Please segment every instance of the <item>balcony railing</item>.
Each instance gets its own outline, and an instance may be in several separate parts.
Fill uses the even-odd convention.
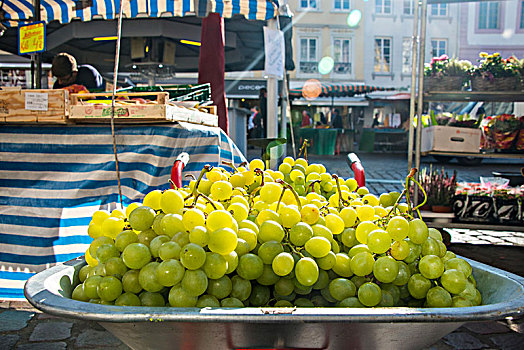
[[[352,68],[351,63],[347,62],[335,62],[334,64],[333,73],[336,74],[346,75],[351,74],[352,70]]]
[[[301,61],[299,64],[299,69],[300,73],[307,74],[314,74],[318,72],[318,62],[314,61],[315,62],[309,61]]]

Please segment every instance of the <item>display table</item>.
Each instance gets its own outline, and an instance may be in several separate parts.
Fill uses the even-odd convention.
[[[367,152],[372,152],[375,150],[385,151],[400,150],[405,150],[407,147],[407,133],[404,129],[386,128],[364,128],[360,139],[359,150]]]
[[[0,133],[0,298],[7,299],[23,298],[23,285],[28,278],[54,264],[83,255],[92,239],[87,235],[87,229],[92,213],[101,208],[113,210],[118,205],[118,190],[110,125],[33,126],[23,125],[1,125]],[[190,161],[186,167],[183,175],[192,174],[197,177],[205,163],[215,166],[224,161],[240,164],[246,159],[227,135],[217,128],[181,123],[164,123],[147,125],[115,125],[115,130],[122,190],[124,205],[140,200],[151,190],[168,188],[171,169],[176,158],[182,152],[190,153]]]
[[[304,139],[308,139],[310,142],[310,146],[308,152],[318,155],[334,155],[336,146],[337,135],[338,133],[337,129],[315,128],[299,128],[299,137],[302,143]]]

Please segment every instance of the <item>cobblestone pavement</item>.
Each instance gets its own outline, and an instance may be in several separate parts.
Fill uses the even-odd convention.
[[[0,301],[0,349],[38,350],[85,349],[127,349],[129,348],[95,322],[57,317],[42,313],[24,301]],[[524,233],[510,231],[473,230],[461,229],[445,229],[451,234],[451,243],[449,249],[459,254],[514,273],[524,276]],[[424,350],[494,349],[515,350],[524,350],[524,315],[516,319],[506,319],[491,321],[467,323]],[[378,194],[387,191],[402,189],[401,181],[407,174],[407,164],[404,154],[358,154],[366,171],[367,185],[373,193]],[[524,162],[510,162],[490,161],[476,167],[466,167],[455,164],[445,164],[446,170],[457,169],[459,181],[478,181],[479,176],[491,176],[491,171],[512,172],[517,171]],[[352,176],[344,156],[310,156],[310,161],[324,163],[331,173],[336,173],[344,177]],[[434,160],[424,158],[422,164],[433,164],[440,167]],[[255,153],[249,151],[247,159],[252,159]]]

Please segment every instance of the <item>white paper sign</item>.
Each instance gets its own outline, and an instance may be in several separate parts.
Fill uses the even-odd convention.
[[[47,111],[48,109],[48,94],[46,93],[42,93],[26,92],[25,95],[25,109],[28,110]]]
[[[276,30],[264,27],[265,60],[265,70],[264,74],[278,79],[283,79],[284,65],[285,56],[284,35],[280,30]]]

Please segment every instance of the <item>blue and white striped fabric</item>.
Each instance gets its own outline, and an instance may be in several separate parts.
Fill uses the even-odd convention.
[[[28,278],[52,265],[83,255],[92,239],[87,235],[87,227],[93,212],[101,208],[112,210],[118,206],[118,192],[111,132],[109,125],[97,126],[0,126],[0,299],[23,299],[23,285]],[[225,161],[239,164],[246,159],[227,135],[217,128],[181,123],[175,124],[138,125],[115,125],[120,174],[124,206],[134,201],[141,201],[146,193],[152,190],[169,188],[170,171],[177,156],[184,151],[190,154],[190,160],[183,173],[197,176],[205,163],[215,166]]]
[[[119,12],[120,0],[94,0],[90,1],[72,0],[41,0],[41,20],[47,23],[55,20],[65,24],[74,20],[89,21],[93,19],[115,19]],[[266,20],[272,18],[276,15],[275,5],[269,0],[205,0],[197,6],[205,8],[204,15],[210,12],[219,13],[222,17],[227,18],[240,14],[251,20]],[[180,17],[190,14],[195,14],[194,0],[124,0],[124,6],[123,11],[125,18],[170,17]],[[5,0],[3,8],[6,12],[7,26],[17,26],[17,21],[32,18],[34,8],[32,0]],[[202,12],[199,7],[198,13]]]

